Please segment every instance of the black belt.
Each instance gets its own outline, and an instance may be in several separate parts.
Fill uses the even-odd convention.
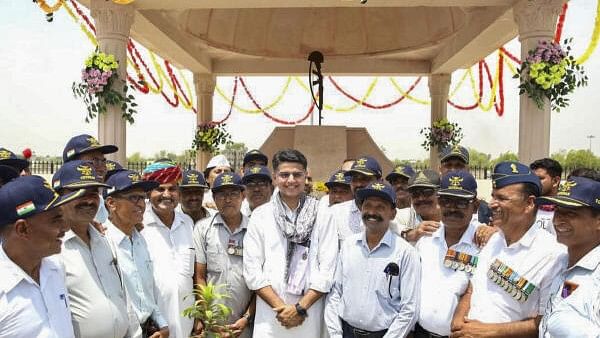
[[[443,336],[429,331],[425,329],[417,323],[414,331],[413,338],[430,338],[449,337],[447,336]]]
[[[377,331],[369,331],[353,327],[344,320],[340,318],[342,324],[343,338],[381,338],[387,333],[388,329]]]

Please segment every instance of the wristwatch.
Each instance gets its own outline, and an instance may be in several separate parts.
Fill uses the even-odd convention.
[[[250,313],[245,313],[242,317],[246,319],[248,322],[248,324],[252,324],[254,320],[254,316],[249,314]]]
[[[296,303],[295,306],[296,310],[299,315],[303,317],[307,317],[307,310],[304,308],[298,303]]]

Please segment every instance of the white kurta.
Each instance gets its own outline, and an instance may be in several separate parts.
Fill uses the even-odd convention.
[[[303,297],[287,293],[285,277],[287,248],[288,242],[275,222],[273,201],[254,209],[244,240],[244,276],[249,289],[257,290],[270,285],[277,295],[287,304],[295,304]],[[332,223],[330,214],[326,213],[318,216],[311,235],[311,245],[309,251],[309,265],[307,283],[305,290],[311,289],[324,293],[328,293],[332,285],[338,250],[337,230]],[[311,306],[308,310],[308,315],[302,325],[289,329],[281,325],[276,318],[276,314],[270,306],[258,296],[254,328],[254,337],[260,338],[277,337],[275,338],[290,337],[312,338],[320,336],[323,323],[323,297]]]
[[[146,241],[153,264],[154,277],[158,291],[157,302],[160,310],[167,319],[170,333],[170,337],[179,338],[189,337],[193,324],[193,320],[182,316],[183,310],[193,304],[194,298],[191,294],[193,290],[193,276],[195,260],[195,254],[192,236],[193,222],[189,216],[176,211],[174,220],[170,229],[162,223],[157,215],[153,212],[152,207],[148,206],[144,215],[144,229],[140,232]]]

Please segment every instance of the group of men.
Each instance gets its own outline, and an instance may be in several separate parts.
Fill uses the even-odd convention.
[[[492,193],[488,203],[479,199],[476,180],[469,171],[469,152],[461,146],[446,147],[441,153],[440,172],[399,166],[384,176],[379,162],[368,155],[345,161],[326,183],[329,193],[318,200],[306,188],[309,162],[301,152],[293,149],[278,150],[270,160],[257,149],[247,153],[239,172],[221,154],[213,157],[203,172],[182,169],[168,159],[159,159],[138,173],[104,157],[119,150],[114,145],[102,145],[90,135],[77,135],[67,142],[63,152],[64,163],[49,183],[39,176],[18,176],[28,163],[4,147],[0,151],[0,337],[186,337],[193,335],[232,337],[342,337],[575,337],[600,336],[600,174],[590,169],[575,170],[561,186],[562,167],[555,161],[546,158],[527,165],[512,161],[496,164],[492,174]],[[213,312],[191,319],[182,313],[194,305],[193,286],[210,284],[226,295],[215,300],[229,308],[224,326],[201,320]]]

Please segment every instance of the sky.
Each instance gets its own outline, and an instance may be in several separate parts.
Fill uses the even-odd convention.
[[[73,96],[71,89],[72,81],[79,81],[83,62],[94,48],[79,28],[62,9],[56,13],[53,23],[46,22],[44,15],[33,2],[20,0],[1,0],[0,5],[0,90],[3,98],[0,102],[0,145],[17,152],[29,146],[38,155],[59,155],[70,137],[82,133],[97,135],[97,122],[85,123],[85,105]],[[376,143],[383,147],[390,159],[423,159],[429,154],[419,146],[424,139],[418,132],[429,124],[429,106],[405,100],[399,104],[384,110],[361,108],[345,113],[324,111],[324,124],[367,128]],[[172,109],[160,95],[136,93],[136,100],[139,105],[135,124],[127,126],[127,155],[137,152],[151,157],[160,150],[180,153],[192,146],[196,118],[193,112],[182,108]],[[571,96],[571,106],[558,113],[552,113],[550,153],[565,149],[589,149],[588,135],[597,136],[592,141],[592,151],[600,155],[600,116],[597,112],[600,101],[600,52],[598,49],[584,65],[590,79],[588,87],[580,89]],[[496,156],[507,151],[517,152],[518,140],[518,83],[507,70],[505,77],[505,114],[500,118],[493,109],[487,112],[480,110],[460,111],[448,105],[448,120],[459,123],[465,135],[462,144]],[[562,37],[573,37],[573,54],[578,57],[588,45],[593,28],[596,10],[596,0],[571,0]],[[243,142],[250,148],[259,148],[277,124],[260,115],[243,113],[235,110],[226,125],[235,142]],[[293,80],[289,91],[281,103],[268,112],[282,119],[293,120],[305,115],[310,103],[310,96]],[[246,77],[246,82],[259,103],[266,105],[278,96],[287,77]],[[394,100],[399,96],[387,77],[380,77],[368,103],[383,104]],[[338,84],[356,97],[361,97],[366,91],[373,77],[337,77]],[[325,103],[338,107],[349,107],[354,103],[341,95],[326,80],[325,91]],[[473,102],[472,90],[467,80],[456,95],[455,102],[467,105]],[[214,101],[214,119],[218,120],[228,112],[229,104],[215,93]],[[219,77],[216,84],[230,96],[233,84],[233,77]],[[425,77],[412,94],[419,98],[428,99],[427,81]],[[236,103],[245,108],[253,108],[250,101],[239,88]],[[405,89],[415,81],[415,77],[396,77],[397,82]],[[520,49],[518,41],[514,40],[505,45],[507,49],[517,56]],[[459,70],[452,75],[451,90],[465,71]],[[496,55],[488,57],[492,71],[496,69]],[[322,68],[326,74],[327,64],[326,58]]]

